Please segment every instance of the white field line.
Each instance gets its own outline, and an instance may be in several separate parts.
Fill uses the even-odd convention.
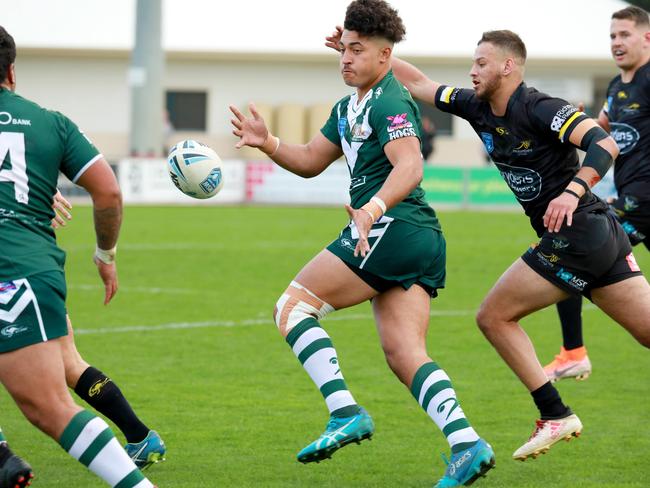
[[[220,320],[193,322],[183,322],[154,325],[140,325],[126,326],[106,327],[90,329],[78,328],[74,329],[76,335],[88,335],[156,331],[186,329],[205,328],[234,327],[261,325],[274,325],[272,318],[257,318],[237,321]],[[349,314],[327,317],[324,322],[368,320],[374,319],[372,314],[367,313],[365,314]],[[466,316],[474,315],[476,310],[435,310],[430,313],[430,317],[443,317]],[[596,309],[595,305],[587,304],[582,308],[586,311]],[[546,310],[555,310],[550,307]]]
[[[144,287],[138,287],[120,286],[119,290],[122,292],[150,294],[200,294],[205,293],[205,290],[181,288]],[[69,289],[76,290],[89,291],[104,290],[104,286],[100,284],[95,285],[87,284],[70,284],[66,287]]]

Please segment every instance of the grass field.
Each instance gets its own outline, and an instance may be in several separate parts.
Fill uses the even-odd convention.
[[[444,438],[385,364],[368,304],[335,313],[322,322],[334,341],[349,388],[376,420],[375,439],[340,450],[331,461],[307,466],[295,461],[296,452],[321,432],[328,418],[322,398],[272,324],[271,315],[276,299],[305,262],[335,237],[347,218],[343,209],[127,207],[119,251],[120,292],[108,307],[103,307],[101,285],[91,258],[94,245],[89,208],[76,208],[73,222],[60,233],[60,243],[68,252],[69,311],[77,332],[77,345],[87,361],[112,376],[146,424],[160,431],[168,446],[168,460],[146,472],[161,487],[431,487],[445,469],[439,453],[449,452]],[[595,372],[587,382],[564,381],[558,385],[565,401],[579,414],[585,426],[581,439],[557,445],[544,457],[523,463],[513,461],[510,454],[529,437],[537,414],[529,394],[491,348],[474,324],[475,309],[498,276],[535,238],[524,216],[518,213],[440,212],[448,244],[447,287],[434,302],[428,341],[430,354],[449,373],[471,423],[495,448],[498,466],[475,487],[647,487],[650,479],[650,355],[601,312],[590,306],[584,312],[586,339]],[[28,459],[36,472],[35,487],[83,488],[105,486],[24,419],[4,390],[0,395],[1,423],[14,449]],[[549,308],[523,321],[544,363],[560,349],[560,330],[555,312]],[[643,270],[650,268],[650,255],[640,248],[636,256]]]

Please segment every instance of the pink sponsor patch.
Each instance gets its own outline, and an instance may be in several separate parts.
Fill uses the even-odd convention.
[[[640,268],[637,263],[635,257],[634,257],[632,252],[626,256],[626,260],[630,268],[630,270],[635,272],[640,271]]]
[[[404,113],[391,116],[387,116],[387,120],[391,121],[391,125],[387,129],[388,132],[392,132],[400,129],[413,127],[412,123],[408,121],[408,113]]]

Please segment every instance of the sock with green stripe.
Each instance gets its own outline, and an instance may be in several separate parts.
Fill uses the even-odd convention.
[[[153,488],[152,483],[146,479],[120,445],[106,422],[93,414],[84,410],[74,416],[62,434],[59,443],[67,452],[114,488]]]
[[[331,415],[338,417],[349,417],[358,413],[359,408],[347,387],[340,369],[336,351],[329,336],[315,318],[310,317],[303,320],[292,329],[287,336],[286,340],[313,381],[319,389],[324,398]]]
[[[411,386],[411,392],[417,401],[445,435],[453,453],[459,452],[472,446],[480,439],[478,435],[470,425],[457,399],[456,394],[446,373],[434,362],[422,364],[416,373]]]

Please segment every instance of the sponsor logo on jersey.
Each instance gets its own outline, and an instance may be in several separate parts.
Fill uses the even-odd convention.
[[[25,119],[20,119],[14,118],[9,112],[3,111],[0,114],[0,125],[10,125],[8,124],[16,125],[31,126],[31,120]]]
[[[570,119],[572,115],[576,114],[579,110],[571,104],[567,104],[560,108],[556,113],[552,121],[550,126],[552,130],[556,132],[560,132],[562,128],[566,121]]]
[[[617,95],[616,95],[619,100],[624,100],[628,98],[628,96],[624,90],[621,90],[617,92]]]
[[[622,108],[622,112],[627,113],[632,113],[637,112],[640,108],[641,107],[639,103],[634,102]]]
[[[610,125],[610,135],[616,142],[619,148],[620,154],[625,154],[631,151],[637,144],[640,138],[639,132],[635,128],[628,124],[611,122]]]
[[[28,330],[28,327],[22,326],[10,325],[8,325],[0,329],[0,334],[4,337],[9,339],[13,337],[14,335],[19,334]]]
[[[403,129],[400,129],[390,133],[389,136],[389,140],[395,140],[404,137],[416,136],[416,133],[414,128],[407,128]]]
[[[502,176],[515,195],[518,200],[523,201],[529,201],[533,200],[539,196],[541,189],[541,177],[539,173],[531,169],[527,168],[503,165],[497,165]]]
[[[626,195],[624,198],[624,210],[628,212],[636,209],[640,206],[639,205],[637,198],[633,196]]]
[[[352,178],[351,181],[349,190],[350,189],[351,190],[360,186],[364,185],[366,181],[366,176],[359,176],[361,177]]]
[[[414,126],[408,119],[408,113],[403,113],[392,116],[388,116],[387,119],[392,123],[387,128],[387,132],[391,132],[406,128],[410,128]]]
[[[378,99],[383,93],[383,89],[380,87],[378,87],[375,91],[375,99]]]
[[[568,248],[570,244],[566,239],[562,237],[559,237],[552,240],[552,245],[553,249],[559,250]]]
[[[524,154],[530,154],[532,151],[532,141],[530,140],[523,140],[511,151],[515,154],[521,155]]]
[[[345,134],[345,129],[347,121],[348,120],[344,117],[340,117],[338,120],[338,129],[339,135],[342,139],[343,138]]]
[[[505,135],[509,135],[509,131],[504,127],[496,127],[495,131],[496,131],[498,135],[504,136]]]
[[[561,280],[567,283],[574,288],[582,292],[588,283],[586,280],[579,278],[572,273],[568,271],[567,272],[564,268],[560,268],[556,274]]]
[[[485,146],[486,150],[489,154],[493,152],[494,148],[494,143],[492,134],[487,132],[480,132],[480,136]]]
[[[9,281],[11,282],[0,282],[0,294],[7,293],[11,291],[15,291],[17,288],[13,281]]]

